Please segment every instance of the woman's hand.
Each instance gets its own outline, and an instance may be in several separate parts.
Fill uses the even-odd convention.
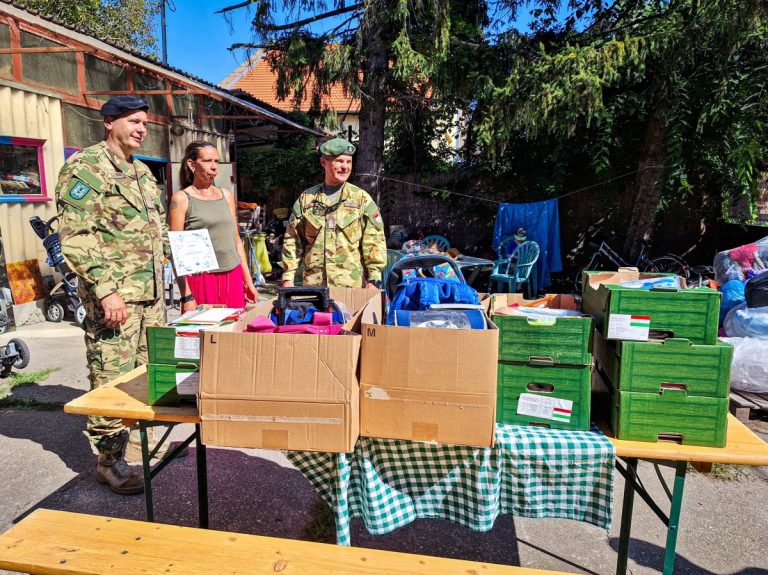
[[[181,304],[181,312],[184,313],[191,311],[193,311],[197,309],[198,305],[195,299],[193,298],[192,300],[185,302]]]
[[[245,286],[246,296],[246,300],[250,302],[259,302],[259,295],[257,289],[251,281]]]

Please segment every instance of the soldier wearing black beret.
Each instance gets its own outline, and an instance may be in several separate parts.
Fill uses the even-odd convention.
[[[105,131],[104,141],[87,148],[69,158],[60,172],[56,191],[62,252],[78,279],[78,292],[86,310],[85,327],[86,357],[92,389],[101,386],[147,361],[146,326],[165,324],[162,277],[164,259],[170,255],[165,214],[156,180],[147,166],[134,157],[148,133],[148,103],[137,96],[121,95],[109,99],[101,108]],[[143,491],[143,475],[126,464],[125,455],[129,434],[122,421],[103,417],[90,417],[87,426],[88,435],[99,454],[95,477],[118,494],[134,494]]]

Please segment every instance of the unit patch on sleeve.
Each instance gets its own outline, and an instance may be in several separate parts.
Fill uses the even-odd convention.
[[[87,194],[93,190],[88,185],[83,182],[79,180],[75,180],[74,185],[70,188],[69,193],[70,196],[73,200],[78,201],[84,199]]]

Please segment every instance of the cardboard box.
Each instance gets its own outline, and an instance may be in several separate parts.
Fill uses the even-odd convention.
[[[359,333],[332,336],[259,333],[243,333],[247,324],[259,315],[268,315],[271,309],[270,301],[258,304],[235,324],[204,331],[201,335],[201,376],[199,405],[204,443],[221,446],[335,452],[352,452],[359,433],[359,385],[357,375],[361,341]],[[379,291],[359,289],[331,289],[331,298],[345,305],[352,313],[358,312],[372,296],[378,297]],[[359,326],[359,314],[345,325],[349,331]]]
[[[362,335],[361,382],[361,435],[367,436],[485,447],[493,445],[495,435],[496,371],[498,356],[498,329],[488,320],[488,330],[464,330],[413,328],[381,325],[385,318],[382,296],[370,301],[363,311],[361,319]]]
[[[671,274],[641,273],[634,269],[624,268],[616,272],[585,272],[582,309],[595,318],[595,325],[607,339],[628,340],[649,340],[648,330],[662,332],[669,337],[689,339],[692,343],[710,345],[716,342],[721,294],[710,288],[685,288],[650,290],[620,287],[620,283],[641,279],[649,279]]]
[[[515,304],[523,305],[530,302],[521,294],[495,294],[491,296],[491,318],[499,330],[499,360],[515,362],[546,361],[552,364],[588,366],[592,364],[592,356],[590,352],[590,340],[592,329],[592,318],[588,316],[551,318],[546,321],[537,321],[527,317],[502,315],[494,313],[498,308]],[[581,310],[574,296],[558,294],[544,304],[544,308],[552,309]]]
[[[634,392],[659,393],[664,386],[681,388],[690,395],[723,398],[729,397],[730,371],[733,352],[732,345],[720,341],[712,345],[696,345],[685,339],[654,340],[645,342],[607,340],[596,330],[594,342],[595,357],[614,387],[622,391]]]

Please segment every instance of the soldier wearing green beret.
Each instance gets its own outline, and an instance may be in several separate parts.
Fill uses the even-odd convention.
[[[98,387],[147,362],[146,326],[165,324],[162,276],[164,258],[170,256],[164,210],[155,178],[147,166],[133,157],[147,134],[147,103],[136,96],[117,96],[106,102],[100,111],[104,118],[105,140],[74,155],[66,162],[60,173],[56,190],[62,251],[69,265],[79,278],[78,291],[86,310],[85,331],[86,353],[92,389]],[[87,425],[88,434],[98,453],[96,477],[116,493],[133,494],[143,491],[143,475],[127,465],[124,456],[130,434],[120,420],[91,416]]]
[[[324,182],[304,191],[293,206],[284,240],[282,264],[284,271],[282,286],[287,287],[293,286],[296,272],[300,262],[304,262],[303,285],[312,286],[380,288],[387,255],[382,220],[378,207],[366,191],[347,182],[352,170],[352,157],[357,149],[345,139],[335,138],[320,145],[321,164],[325,172]]]

